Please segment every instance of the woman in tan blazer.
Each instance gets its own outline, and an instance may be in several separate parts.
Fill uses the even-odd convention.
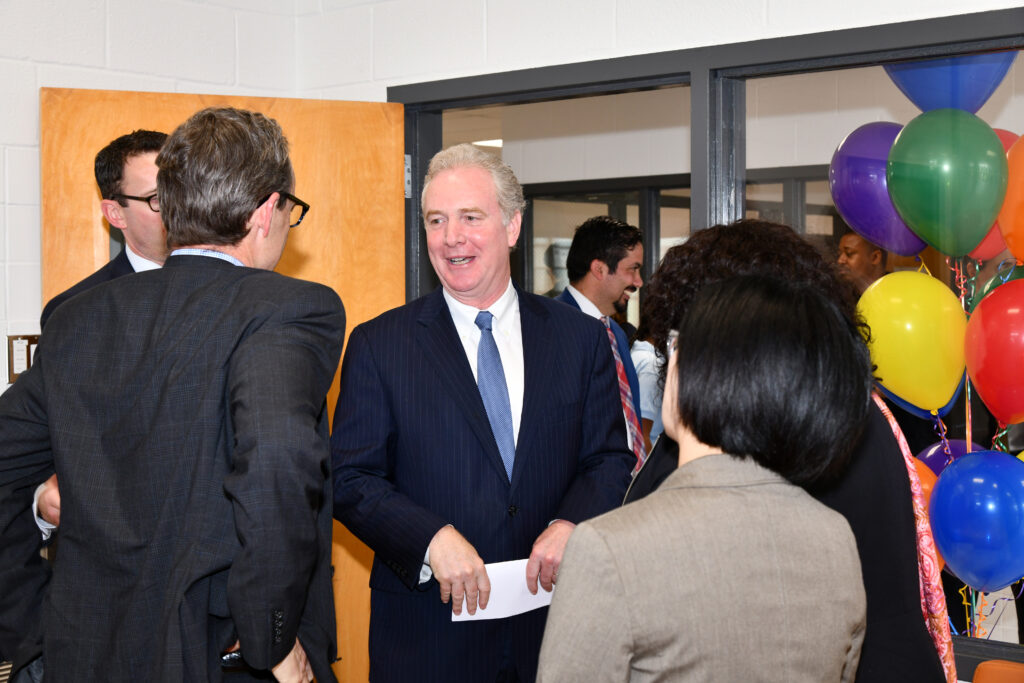
[[[867,416],[871,385],[870,360],[858,331],[833,303],[808,287],[750,276],[721,281],[702,289],[677,323],[681,351],[670,348],[663,414],[666,433],[679,443],[679,466],[651,496],[579,525],[570,539],[561,568],[542,647],[538,681],[853,681],[864,635],[865,600],[856,545],[846,520],[809,496],[800,486],[832,476],[842,468]]]

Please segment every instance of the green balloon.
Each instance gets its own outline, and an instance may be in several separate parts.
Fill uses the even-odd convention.
[[[1014,265],[1011,269],[1005,269],[1000,266],[999,272],[991,278],[982,286],[976,289],[974,294],[969,301],[969,311],[973,311],[980,301],[992,291],[999,286],[1007,282],[1020,279],[1024,279],[1024,266],[1018,266]]]
[[[1004,148],[993,129],[978,117],[959,109],[938,109],[921,114],[908,123],[898,135],[890,151],[887,166],[887,183],[890,196],[898,213],[915,234],[942,253],[951,256],[961,256],[969,253],[984,239],[996,218],[1005,196],[1008,174],[1008,167]]]

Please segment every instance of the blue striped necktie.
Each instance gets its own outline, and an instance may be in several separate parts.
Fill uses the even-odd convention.
[[[511,479],[515,450],[515,445],[509,396],[501,359],[492,332],[493,315],[487,311],[479,311],[474,323],[481,329],[481,337],[478,349],[477,368],[478,386],[484,405],[507,475]]]

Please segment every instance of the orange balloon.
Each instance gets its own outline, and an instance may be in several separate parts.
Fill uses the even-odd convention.
[[[920,482],[925,505],[927,511],[930,506],[930,500],[937,477],[927,464],[915,457],[913,460]],[[944,561],[936,545],[936,553],[938,561],[938,565],[940,572],[944,565]]]
[[[1006,195],[997,219],[1004,241],[1015,258],[1019,261],[1024,261],[1024,137],[1017,140],[1010,148],[1007,154],[1008,168],[1008,179]]]

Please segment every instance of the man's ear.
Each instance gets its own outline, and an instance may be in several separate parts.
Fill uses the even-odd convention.
[[[603,280],[608,273],[608,265],[599,259],[593,259],[590,264],[589,272],[596,278],[599,280]]]
[[[108,222],[112,226],[122,230],[126,229],[126,222],[124,219],[123,208],[116,200],[104,199],[101,202],[101,211],[104,217]]]
[[[517,241],[521,231],[522,213],[517,211],[509,222],[506,228],[509,249],[514,247]]]
[[[882,259],[882,253],[880,249],[876,249],[871,252],[870,259],[871,264],[880,264]]]
[[[272,221],[273,213],[280,198],[280,194],[275,192],[262,204],[255,210],[250,218],[250,230],[256,229],[264,239],[269,236]]]

